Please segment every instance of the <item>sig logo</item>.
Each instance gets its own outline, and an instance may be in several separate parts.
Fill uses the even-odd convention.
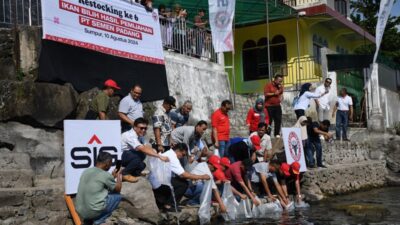
[[[114,146],[100,146],[102,145],[102,141],[98,138],[98,136],[94,134],[90,139],[88,142],[88,146],[76,147],[72,148],[70,152],[72,161],[71,166],[76,169],[82,169],[91,167],[96,164],[96,160],[99,153],[102,152],[106,152],[110,153],[113,157],[113,166],[114,166],[117,160],[118,156],[117,148]]]

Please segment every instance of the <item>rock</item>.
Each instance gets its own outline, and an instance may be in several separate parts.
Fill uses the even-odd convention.
[[[335,206],[336,209],[343,210],[349,215],[356,217],[364,218],[370,220],[378,222],[380,222],[384,216],[390,214],[390,211],[383,206],[382,205],[366,204],[351,204],[349,205],[339,205]]]
[[[24,187],[32,187],[33,185],[33,177],[34,175],[32,170],[0,170],[0,188],[12,188],[19,187],[17,188]]]
[[[0,150],[0,153],[2,157],[0,157],[0,170],[6,169],[11,170],[11,169],[20,170],[20,169],[31,170],[30,162],[30,158],[29,154],[25,153],[16,153],[4,148],[5,149]],[[0,137],[0,142],[1,140],[1,135]]]
[[[20,71],[26,75],[31,75],[31,78],[35,79],[37,74],[32,74],[32,71],[36,71],[39,66],[39,56],[41,45],[41,30],[39,27],[31,26],[20,26],[18,29],[20,48]]]
[[[119,205],[127,214],[131,218],[136,218],[152,223],[158,223],[161,219],[158,207],[157,207],[151,185],[150,184],[147,179],[141,177],[137,183],[132,183],[124,182],[122,186],[122,193],[123,199]]]
[[[61,85],[46,83],[35,83],[31,81],[22,81],[24,82],[5,80],[0,80],[0,96],[3,96],[0,100],[0,121],[17,120],[36,126],[58,127],[61,128],[63,120],[67,118],[73,113],[76,107],[78,95],[76,91],[69,84]]]
[[[1,191],[0,194],[0,207],[7,206],[20,206],[24,204],[24,193],[20,192]]]
[[[399,173],[400,171],[400,136],[394,136],[389,143],[389,145],[386,154],[387,165],[390,170],[396,173]]]
[[[7,206],[5,207],[0,208],[0,219],[4,219],[3,220],[8,218],[13,217],[16,215],[17,215],[17,211],[18,211],[16,208]]]
[[[55,176],[55,174],[60,175],[57,170],[64,166],[62,164],[64,156],[63,151],[63,132],[58,130],[52,131],[48,131],[21,124],[17,122],[10,122],[1,124],[0,129],[0,142],[7,143],[13,146],[12,154],[22,154],[22,157],[26,157],[26,153],[30,157],[29,166],[34,170],[36,175],[44,175],[50,178]]]
[[[47,210],[42,207],[37,207],[39,208],[36,208],[35,214],[35,218],[40,221],[45,220],[47,217],[47,212],[48,214]]]

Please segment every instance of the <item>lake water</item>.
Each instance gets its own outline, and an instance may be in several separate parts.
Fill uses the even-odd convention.
[[[297,210],[289,213],[285,212],[278,215],[270,215],[269,218],[253,220],[239,221],[224,224],[242,224],[273,225],[312,225],[343,225],[347,224],[378,225],[400,224],[400,187],[389,187],[387,188],[377,189],[369,191],[361,192],[340,196],[335,196],[323,201],[315,203],[312,203],[310,208],[301,210]]]

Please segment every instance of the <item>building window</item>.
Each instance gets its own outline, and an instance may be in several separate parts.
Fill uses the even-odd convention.
[[[270,47],[271,55],[271,62],[274,63],[286,63],[287,61],[287,55],[286,42],[285,38],[281,35],[277,35],[272,39]]]
[[[254,41],[250,40],[248,40],[243,44],[242,55],[243,71],[244,81],[252,80],[256,79],[257,75],[257,45]]]
[[[341,14],[345,16],[347,16],[347,4],[346,0],[335,0],[335,10]]]
[[[313,55],[315,62],[321,64],[322,60],[322,58],[321,49],[324,47],[328,48],[328,44],[327,40],[320,36],[314,34],[313,37]]]

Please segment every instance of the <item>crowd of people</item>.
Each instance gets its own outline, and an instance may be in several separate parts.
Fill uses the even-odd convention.
[[[273,81],[265,86],[264,98],[257,99],[245,118],[249,133],[248,137],[231,138],[229,112],[233,106],[230,100],[222,101],[220,107],[210,115],[210,125],[205,119],[199,121],[193,126],[188,124],[190,114],[195,104],[188,100],[176,108],[176,99],[172,96],[167,96],[151,117],[151,122],[154,133],[154,142],[150,143],[146,133],[150,122],[144,118],[144,112],[140,98],[143,91],[141,85],[134,85],[129,94],[120,101],[118,112],[121,122],[122,148],[121,169],[114,170],[112,174],[107,173],[112,163],[112,156],[106,152],[102,152],[98,155],[96,166],[85,171],[80,179],[76,203],[76,210],[85,223],[102,224],[121,201],[120,192],[123,182],[135,183],[143,176],[147,176],[152,185],[157,205],[161,210],[168,211],[180,210],[173,204],[195,206],[200,204],[200,197],[205,181],[210,180],[212,184],[212,199],[219,207],[221,214],[227,211],[221,197],[224,183],[229,182],[233,193],[237,200],[249,199],[256,205],[261,204],[260,198],[265,198],[269,201],[279,200],[283,208],[287,208],[295,201],[302,201],[300,184],[301,176],[299,162],[287,163],[285,157],[277,157],[273,148],[272,139],[280,140],[281,131],[282,112],[281,103],[284,91],[282,75],[276,75]],[[300,128],[308,168],[318,167],[323,168],[321,139],[331,140],[333,135],[329,130],[330,125],[329,98],[327,98],[332,80],[327,78],[322,86],[317,88],[316,93],[309,84],[303,85],[294,107],[298,120],[294,127]],[[107,119],[108,103],[111,96],[120,88],[114,80],[107,80],[97,96],[91,101],[86,119]],[[342,89],[333,111],[337,116],[337,137],[346,140],[347,115],[351,117],[351,101],[346,94],[346,90]],[[170,185],[161,184],[147,169],[146,158],[157,159],[169,165],[164,173],[171,173]],[[304,115],[311,99],[316,99],[319,121],[313,121]],[[204,136],[208,129],[211,133],[211,144]],[[198,165],[206,163],[209,170],[200,170]],[[295,198],[290,198],[289,194],[294,194]],[[271,128],[274,123],[274,136]],[[316,165],[314,158],[314,152],[316,152]]]

